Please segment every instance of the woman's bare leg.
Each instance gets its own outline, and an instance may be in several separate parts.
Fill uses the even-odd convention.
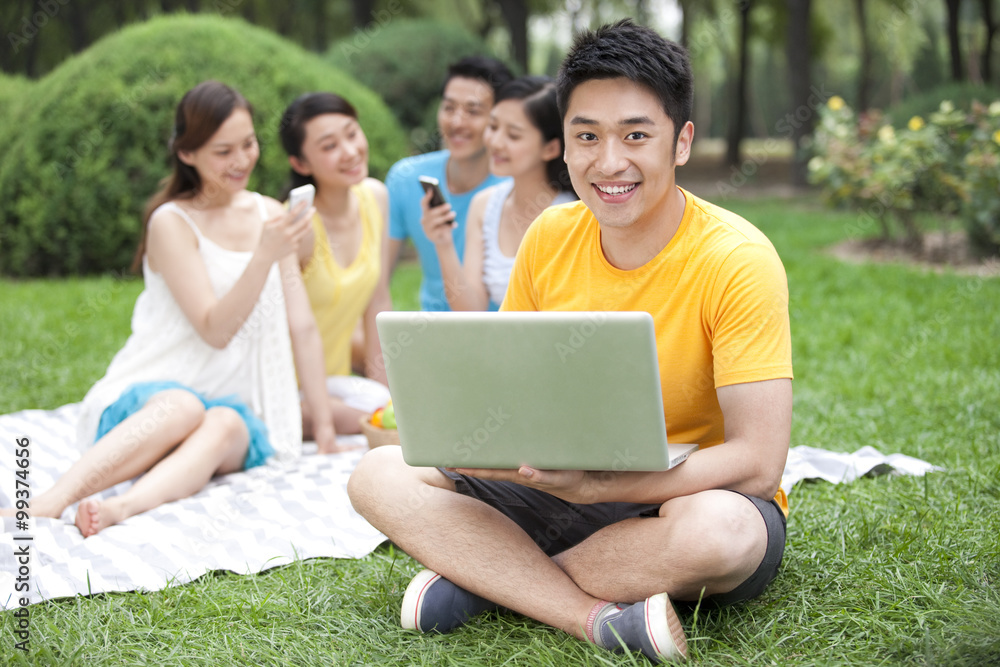
[[[31,500],[31,515],[58,518],[68,506],[86,497],[109,488],[148,470],[198,427],[206,413],[201,401],[189,392],[177,389],[158,392],[148,400],[145,406],[116,426],[90,448],[51,488]]]
[[[75,522],[86,538],[131,516],[191,495],[203,488],[213,475],[233,472],[242,469],[249,443],[249,434],[240,415],[230,408],[216,407],[206,411],[201,424],[172,452],[156,464],[125,493],[101,501],[90,499],[81,502]]]

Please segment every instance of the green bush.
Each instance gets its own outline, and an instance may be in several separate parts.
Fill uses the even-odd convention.
[[[815,155],[809,163],[811,181],[821,186],[829,203],[854,207],[861,211],[857,232],[879,225],[884,239],[895,235],[890,220],[897,221],[911,246],[922,246],[922,231],[915,221],[916,213],[928,213],[944,219],[954,216],[960,218],[975,248],[983,254],[1000,255],[1000,97],[987,106],[972,102],[968,111],[958,109],[950,100],[940,101],[936,110],[926,116],[913,115],[899,131],[877,112],[869,112],[859,117],[838,97],[834,95],[820,111],[820,120],[815,133]]]
[[[971,111],[973,102],[988,104],[997,98],[997,90],[984,85],[965,82],[954,82],[935,87],[927,92],[908,97],[901,102],[886,109],[884,113],[895,128],[900,129],[905,128],[912,117],[927,118],[937,111],[942,100],[949,100],[957,110]]]
[[[381,95],[402,125],[411,135],[411,142],[419,152],[436,149],[428,139],[436,134],[435,113],[441,92],[441,85],[448,65],[467,55],[494,55],[484,41],[456,25],[428,19],[410,19],[396,18],[376,30],[362,31],[333,43],[327,51],[327,59],[335,66],[349,73]]]
[[[143,205],[169,171],[166,147],[176,106],[183,93],[204,79],[215,78],[239,89],[254,106],[262,157],[249,187],[276,196],[287,178],[288,166],[277,133],[281,113],[291,100],[309,90],[334,90],[355,104],[371,145],[372,174],[381,177],[407,149],[406,140],[393,116],[376,94],[322,59],[271,33],[240,20],[208,15],[174,15],[131,26],[98,42],[30,86],[23,103],[9,123],[15,129],[4,145],[5,155],[0,167],[0,275],[51,275],[82,274],[120,270],[128,266],[138,239]]]
[[[12,126],[11,121],[17,109],[30,89],[31,81],[25,77],[0,74],[0,133]]]

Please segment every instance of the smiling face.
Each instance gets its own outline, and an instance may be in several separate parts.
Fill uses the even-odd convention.
[[[196,170],[201,180],[201,192],[225,192],[232,195],[246,189],[250,175],[259,157],[259,148],[250,113],[245,108],[236,108],[204,145],[192,151],[179,151],[177,155],[180,160]]]
[[[317,116],[309,120],[305,125],[300,157],[290,157],[292,167],[301,174],[312,176],[318,186],[348,187],[358,184],[368,176],[369,146],[365,135],[356,119],[349,115],[329,113]]]
[[[558,138],[546,142],[542,133],[530,120],[525,112],[523,101],[518,99],[508,99],[497,103],[490,112],[490,120],[484,135],[484,139],[490,158],[490,171],[496,176],[519,176],[535,170],[541,170],[544,178],[545,163],[559,155],[560,146]]]
[[[625,78],[589,80],[577,86],[570,96],[564,120],[566,143],[566,160],[574,188],[582,200],[594,214],[603,229],[628,228],[632,226],[653,227],[676,208],[677,197],[681,194],[676,188],[674,166],[685,164],[689,156],[693,132],[691,123],[685,123],[675,146],[673,123],[652,91]]]
[[[482,80],[462,77],[453,77],[447,83],[438,112],[437,120],[445,148],[450,151],[452,157],[459,160],[476,158],[484,153],[483,133],[489,120],[489,110],[493,103],[493,89]]]

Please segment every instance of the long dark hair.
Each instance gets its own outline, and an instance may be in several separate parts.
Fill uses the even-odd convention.
[[[561,118],[556,100],[557,90],[553,79],[546,76],[529,75],[516,78],[501,86],[496,95],[495,104],[505,100],[521,100],[526,117],[541,133],[545,144],[554,139],[559,139],[560,150],[556,157],[546,162],[546,177],[551,186],[560,191],[574,192],[566,164],[564,160],[565,145]]]
[[[180,151],[195,151],[205,144],[236,109],[245,109],[253,116],[252,106],[238,91],[217,81],[209,80],[196,85],[184,95],[177,106],[173,131],[167,147],[171,155],[172,173],[161,184],[161,189],[147,201],[144,212],[142,236],[132,264],[132,270],[137,271],[142,264],[142,259],[145,252],[149,219],[156,208],[169,201],[180,199],[190,199],[197,195],[202,186],[201,179],[195,168],[182,162],[177,155]]]
[[[305,126],[313,118],[327,114],[339,114],[349,116],[358,121],[357,111],[348,101],[336,94],[327,92],[314,92],[301,95],[286,108],[280,121],[279,132],[282,145],[287,155],[302,159],[302,147],[305,136]],[[285,199],[291,189],[307,184],[315,184],[312,175],[304,175],[290,168],[289,183],[283,191],[281,199]]]

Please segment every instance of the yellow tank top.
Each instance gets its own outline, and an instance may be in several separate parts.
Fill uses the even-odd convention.
[[[313,253],[302,274],[310,302],[322,339],[327,375],[348,375],[351,371],[351,340],[353,332],[369,303],[380,276],[383,223],[381,213],[370,190],[362,184],[351,189],[359,201],[360,216],[363,233],[361,245],[356,256],[348,266],[342,268],[333,255],[323,223],[318,213],[313,219],[314,243]]]

